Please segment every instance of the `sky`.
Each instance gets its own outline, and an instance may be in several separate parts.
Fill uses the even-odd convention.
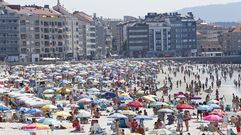
[[[97,16],[102,16],[106,18],[115,18],[122,19],[124,15],[128,15],[136,17],[140,16],[142,17],[148,12],[156,12],[161,13],[166,12],[170,12],[187,7],[200,6],[204,5],[217,4],[222,4],[234,2],[241,2],[241,0],[60,0],[62,6],[63,5],[68,11],[72,12],[77,10],[86,12],[88,14],[93,15],[93,13],[97,13]],[[56,5],[57,1],[58,0],[4,0],[7,2],[11,4],[29,5],[32,4],[38,5],[42,6],[46,4],[52,6]]]

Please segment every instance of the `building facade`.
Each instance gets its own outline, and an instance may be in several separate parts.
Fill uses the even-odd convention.
[[[82,27],[83,29],[81,22],[82,24],[82,22],[78,20],[78,18],[73,15],[73,14],[69,12],[58,2],[58,4],[52,8],[54,9],[54,10],[59,12],[60,13],[65,17],[66,21],[66,49],[65,54],[66,52],[65,59],[73,59],[77,60],[84,56],[84,49],[83,38]]]
[[[231,28],[223,33],[221,35],[219,41],[220,39],[220,44],[222,45],[223,49],[224,55],[241,55],[241,25],[237,25],[239,26],[236,26],[232,28]]]
[[[74,16],[78,18],[78,19],[81,23],[82,34],[82,38],[84,49],[84,57],[94,59],[96,58],[97,51],[96,40],[96,29],[94,21],[92,17],[83,12],[75,11],[73,14]]]
[[[163,22],[150,22],[149,24],[148,22],[149,28],[149,51],[148,55],[153,56],[163,56],[167,55],[168,52],[171,51],[170,33],[171,27],[167,24]]]
[[[127,27],[127,39],[128,53],[129,57],[145,57],[147,50],[148,52],[149,46],[149,28],[148,24],[144,23],[133,23],[132,25]]]
[[[0,3],[0,60],[3,61],[19,61],[19,21],[20,16],[13,10],[6,6],[7,3],[1,2]]]
[[[198,55],[201,56],[222,56],[223,54],[223,49],[220,43],[219,38],[221,34],[225,31],[225,28],[224,28],[220,26],[210,24],[206,23],[201,23],[197,25],[197,41]]]
[[[11,9],[15,11],[20,17],[19,22],[19,27],[20,31],[19,36],[20,36],[19,40],[20,60],[22,62],[37,62],[46,58],[50,58],[65,59],[65,44],[66,46],[65,38],[66,36],[65,19],[62,15],[55,11],[49,8],[49,6],[42,7],[33,5],[28,6],[12,5],[8,5]]]

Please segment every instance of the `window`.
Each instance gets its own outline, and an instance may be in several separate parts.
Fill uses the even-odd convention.
[[[35,39],[40,39],[40,35],[39,34],[35,34]]]
[[[39,20],[35,20],[35,25],[39,25]]]
[[[40,42],[35,42],[35,46],[40,46]]]
[[[40,28],[39,27],[35,27],[35,32],[40,32]]]
[[[63,48],[59,48],[59,52],[63,52]]]
[[[35,51],[36,53],[40,53],[40,49],[35,49]]]
[[[27,35],[26,37],[26,34],[21,34],[21,39],[26,39]]]
[[[45,53],[48,53],[49,52],[49,48],[45,48]]]
[[[22,41],[22,46],[26,46],[27,45],[26,41]]]
[[[58,42],[58,46],[62,46],[63,44],[63,42]]]
[[[24,20],[20,20],[20,25],[26,25],[26,21]]]

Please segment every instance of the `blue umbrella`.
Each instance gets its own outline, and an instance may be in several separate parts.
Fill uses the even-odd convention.
[[[118,100],[123,101],[130,100],[134,100],[132,98],[127,96],[122,96],[124,97],[119,97]]]
[[[41,110],[34,108],[35,109],[30,109],[27,111],[26,112],[26,113],[33,114],[43,112]]]
[[[197,110],[204,111],[209,111],[213,109],[213,107],[208,105],[199,105],[197,108]]]
[[[112,98],[116,97],[116,94],[112,92],[107,92],[103,95],[107,98]]]
[[[208,105],[214,109],[220,109],[221,107],[219,105],[215,104],[210,104]]]
[[[3,105],[0,105],[0,111],[10,110],[10,108]]]
[[[109,118],[122,119],[126,119],[128,117],[124,115],[119,113],[115,113],[113,114],[112,114],[106,117]]]
[[[60,124],[61,123],[56,120],[52,118],[45,118],[41,119],[37,122],[45,125],[48,125],[59,126]]]
[[[66,84],[70,84],[70,82],[66,80],[62,80],[61,83],[61,84],[66,85]]]
[[[29,109],[30,108],[22,107],[17,107],[16,111],[23,112],[27,112]]]
[[[149,116],[143,115],[139,115],[137,116],[133,119],[140,120],[152,120],[153,118]]]

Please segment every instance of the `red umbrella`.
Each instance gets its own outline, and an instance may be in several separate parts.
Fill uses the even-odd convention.
[[[138,101],[132,101],[127,104],[129,106],[138,108],[139,107],[144,107],[144,104]]]
[[[224,110],[219,109],[214,109],[211,113],[211,114],[216,115],[223,116],[227,114],[223,111]]]
[[[186,104],[180,104],[175,107],[178,109],[193,109],[195,108],[190,105]]]
[[[205,116],[203,119],[203,120],[210,121],[218,121],[218,122],[222,121],[223,118],[217,115],[207,115],[209,116]]]

